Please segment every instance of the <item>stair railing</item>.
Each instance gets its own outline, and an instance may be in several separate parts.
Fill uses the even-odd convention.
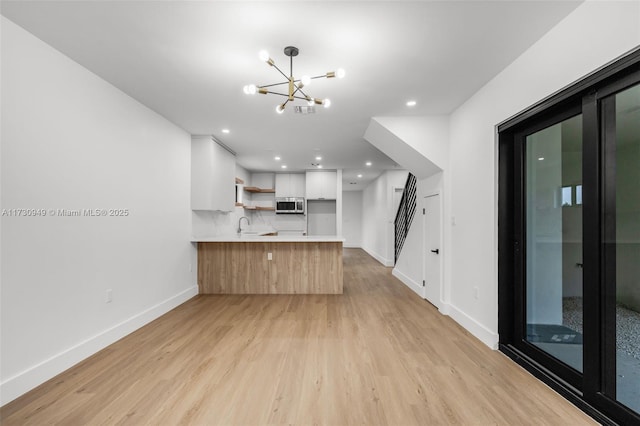
[[[395,229],[394,256],[394,265],[398,259],[407,236],[413,219],[414,218],[417,205],[417,178],[411,173],[409,173],[407,179],[398,209],[396,215],[394,223]]]

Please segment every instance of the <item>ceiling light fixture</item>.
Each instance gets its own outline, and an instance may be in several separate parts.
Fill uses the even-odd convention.
[[[282,165],[281,167],[282,169],[286,169],[287,167],[287,165]]]
[[[278,161],[282,159],[281,158],[280,156],[276,156],[275,155],[274,160]]]
[[[293,46],[288,46],[284,48],[284,54],[290,58],[290,72],[288,76],[280,69],[270,57],[268,52],[264,50],[259,52],[259,58],[274,68],[287,80],[283,82],[264,85],[257,85],[253,84],[245,85],[243,89],[244,93],[251,95],[258,93],[263,94],[272,94],[282,96],[287,98],[283,103],[276,106],[276,112],[282,114],[288,102],[294,102],[296,98],[307,102],[309,106],[318,105],[322,105],[326,108],[330,107],[331,103],[330,99],[325,99],[313,98],[303,91],[303,88],[310,85],[313,79],[324,78],[343,78],[346,73],[344,69],[340,68],[338,70],[314,77],[306,76],[296,79],[293,74],[293,57],[298,55],[299,49]],[[288,85],[287,93],[274,92],[268,89],[279,85]]]
[[[317,166],[318,169],[322,169],[324,167],[320,164],[318,165]]]
[[[314,158],[318,161],[322,160],[322,157],[321,156],[317,156]]]
[[[365,162],[366,166],[371,166],[372,164],[372,162],[366,162],[366,164]]]
[[[227,134],[231,133],[230,132],[230,130],[225,128],[226,129],[222,129],[222,133]]]
[[[358,178],[362,178],[364,176],[362,174],[358,174],[357,176]]]
[[[406,103],[407,106],[412,107],[416,105],[418,103],[414,100],[411,100]]]

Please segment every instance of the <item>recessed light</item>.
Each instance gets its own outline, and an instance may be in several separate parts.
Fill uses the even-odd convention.
[[[280,156],[276,156],[275,155],[274,160],[279,161],[281,160],[281,157]]]
[[[281,165],[282,170],[283,169],[286,169],[288,167],[285,165]]]
[[[371,166],[372,164],[372,162],[366,162],[366,164],[365,162],[366,166]]]
[[[414,100],[411,100],[406,103],[407,106],[412,107],[416,105],[418,103]]]
[[[540,157],[539,156],[538,161],[542,161],[546,158],[543,157]]]
[[[322,160],[322,157],[321,156],[317,156],[314,158],[318,161]]]
[[[226,129],[222,129],[222,133],[229,134],[230,132],[230,130],[225,128]]]
[[[362,174],[358,174],[357,176],[358,178],[362,178],[364,176]]]

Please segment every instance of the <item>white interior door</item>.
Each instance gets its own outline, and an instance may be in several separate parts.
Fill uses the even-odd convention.
[[[441,216],[440,195],[436,194],[424,198],[424,207],[425,211],[424,218],[424,231],[425,251],[424,255],[425,297],[428,301],[437,307],[440,308],[442,273],[441,275],[442,261],[441,238]]]

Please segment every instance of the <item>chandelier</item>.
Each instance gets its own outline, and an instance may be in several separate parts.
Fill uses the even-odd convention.
[[[259,52],[259,58],[278,71],[287,81],[264,85],[258,85],[250,84],[244,86],[243,90],[245,94],[253,95],[257,93],[262,94],[272,94],[282,96],[287,98],[283,103],[276,106],[276,112],[282,114],[288,102],[294,102],[296,98],[307,102],[309,106],[318,105],[322,105],[327,109],[331,104],[330,99],[313,98],[305,92],[306,87],[310,85],[312,80],[322,78],[343,78],[345,75],[345,70],[340,68],[335,71],[321,75],[312,77],[305,75],[296,80],[293,74],[293,57],[298,55],[299,49],[293,46],[288,46],[284,48],[284,54],[290,58],[290,72],[288,76],[280,69],[270,57],[268,52],[264,50]],[[270,88],[283,85],[287,85],[287,93],[276,92],[269,89]]]

